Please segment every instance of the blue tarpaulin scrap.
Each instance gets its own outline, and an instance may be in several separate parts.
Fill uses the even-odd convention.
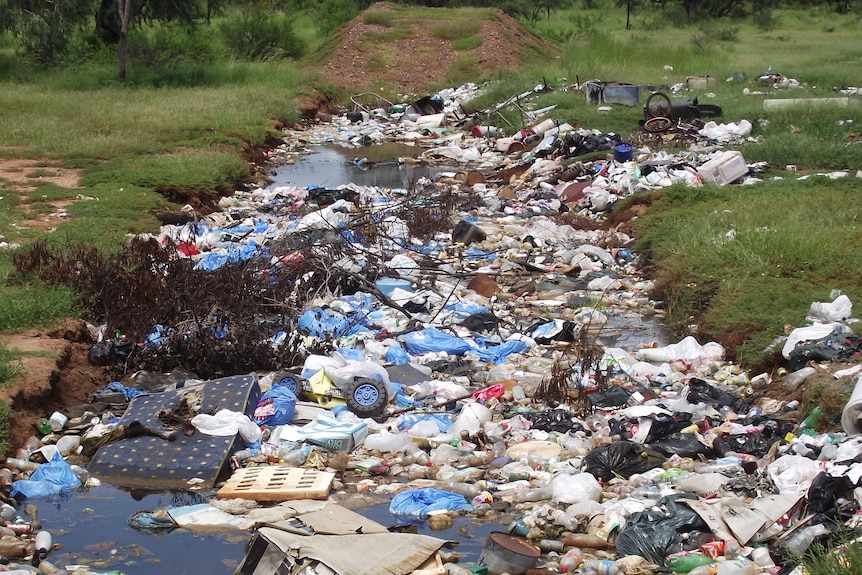
[[[451,355],[462,355],[469,352],[476,354],[481,360],[496,363],[503,363],[510,354],[523,352],[528,349],[527,344],[521,341],[509,341],[494,345],[483,345],[491,342],[483,338],[479,339],[480,345],[475,345],[465,340],[446,333],[434,327],[430,327],[404,335],[399,338],[410,354],[419,355],[424,353],[445,351]]]
[[[418,517],[425,517],[430,513],[436,511],[450,511],[459,512],[472,510],[472,506],[462,495],[432,488],[421,488],[408,490],[395,495],[390,503],[389,512],[395,515],[404,515]]]

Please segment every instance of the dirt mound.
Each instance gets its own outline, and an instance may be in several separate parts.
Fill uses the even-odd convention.
[[[377,2],[337,31],[338,42],[329,61],[319,71],[334,85],[357,91],[391,88],[404,94],[417,95],[424,93],[433,86],[485,78],[502,71],[516,69],[530,62],[554,57],[559,54],[553,45],[534,35],[513,19],[497,9],[429,9],[413,10]]]

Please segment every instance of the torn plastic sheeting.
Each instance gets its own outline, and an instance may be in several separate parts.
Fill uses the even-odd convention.
[[[174,523],[180,527],[197,532],[215,532],[229,530],[245,531],[254,527],[255,521],[242,516],[233,515],[205,503],[174,508],[168,510],[168,514]]]
[[[472,506],[462,495],[433,488],[409,489],[395,495],[390,502],[389,510],[390,514],[419,517],[423,518],[436,511],[443,511],[464,512],[472,510]]]
[[[434,424],[440,434],[444,434],[452,427],[453,423],[451,416],[446,414],[430,414],[421,416],[415,415],[403,415],[398,420],[397,426],[400,431],[409,430],[421,422],[430,422]]]
[[[67,493],[81,485],[80,481],[69,465],[64,460],[58,450],[49,462],[40,466],[31,474],[29,479],[16,481],[12,483],[11,497],[23,496],[24,498],[39,497],[47,497]]]
[[[226,249],[221,249],[205,253],[201,259],[194,266],[194,270],[213,271],[229,264],[247,260],[257,257],[264,258],[269,258],[269,250],[266,246],[260,247],[253,241],[248,242],[235,246],[231,246]]]
[[[404,533],[374,533],[355,535],[299,535],[267,527],[262,527],[255,532],[249,547],[249,551],[236,572],[240,575],[275,575],[279,573],[291,573],[297,564],[308,560],[321,562],[333,572],[339,575],[406,575],[417,569],[438,551],[447,542],[429,536]]]
[[[490,361],[494,363],[502,363],[510,354],[524,352],[529,348],[526,343],[519,341],[509,341],[496,345],[491,345],[484,347],[473,345],[462,339],[445,333],[434,327],[431,327],[404,335],[399,338],[410,354],[419,355],[430,352],[439,352],[444,351],[452,355],[462,355],[471,351],[484,361]]]
[[[312,336],[321,339],[334,338],[372,331],[367,327],[339,313],[323,308],[318,308],[304,312],[298,320],[297,324],[300,330]]]

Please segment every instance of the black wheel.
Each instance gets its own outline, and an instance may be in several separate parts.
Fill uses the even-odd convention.
[[[368,418],[373,418],[379,416],[384,410],[388,402],[388,395],[386,387],[382,382],[372,378],[357,378],[348,386],[346,397],[347,407],[359,417]]]
[[[288,387],[288,389],[296,395],[297,395],[301,392],[300,376],[288,371],[278,371],[273,375],[272,385],[284,385]]]
[[[661,133],[670,129],[674,125],[671,119],[667,117],[656,116],[645,121],[643,125],[644,130],[650,133]]]
[[[670,98],[665,94],[661,92],[655,92],[648,97],[645,106],[645,112],[648,118],[659,117],[671,117],[672,105]]]

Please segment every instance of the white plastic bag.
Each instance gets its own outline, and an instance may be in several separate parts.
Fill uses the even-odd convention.
[[[261,437],[261,430],[246,414],[224,409],[214,415],[204,414],[198,414],[191,419],[192,425],[202,433],[215,436],[229,436],[239,434],[246,443],[250,444],[258,442]]]
[[[579,473],[577,474],[562,474],[553,479],[551,484],[553,491],[552,501],[556,503],[571,504],[579,503],[587,501],[599,501],[602,493],[602,487],[591,473]]]

